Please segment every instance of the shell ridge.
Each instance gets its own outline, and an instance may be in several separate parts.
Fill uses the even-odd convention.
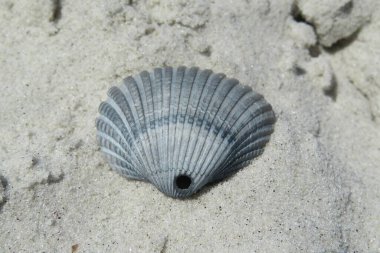
[[[108,153],[109,150],[102,148],[101,150],[106,159],[109,163],[112,169],[114,169],[120,173],[122,175],[128,177],[126,178],[131,178],[131,176],[134,178],[141,180],[144,178],[142,176],[131,169],[130,165],[124,162],[113,155]]]
[[[230,80],[223,75],[222,78],[215,83],[215,88],[211,98],[208,102],[206,111],[204,113],[202,121],[200,126],[201,130],[200,130],[204,137],[197,143],[197,153],[195,157],[195,169],[193,172],[194,177],[199,181],[199,172],[202,168],[202,162],[204,155],[205,155],[203,151],[205,147],[209,137],[211,126],[211,121],[216,113],[216,109],[218,105],[220,93],[227,92],[229,91],[222,91],[227,87],[226,83]],[[232,87],[229,88],[232,89]]]
[[[257,156],[253,156],[257,150],[264,150],[264,148],[266,144],[269,140],[269,136],[267,135],[261,137],[250,143],[248,147],[239,150],[239,152],[236,152],[232,158],[225,163],[223,167],[220,171],[223,172],[226,170],[230,170],[228,169],[235,166],[234,165],[239,163],[243,160],[244,160],[247,155],[251,155],[251,159],[255,158]]]
[[[121,144],[125,150],[128,148],[130,148],[130,144],[125,138],[125,137],[115,125],[113,125],[112,121],[111,121],[103,116],[102,114],[100,118],[99,116],[96,120],[96,126],[98,131],[110,137],[119,142],[121,142]]]
[[[223,134],[222,132],[221,138],[224,139],[228,137],[228,141],[229,143],[235,140],[235,138],[237,131],[238,127],[242,117],[246,116],[247,111],[248,111],[250,106],[255,102],[255,98],[252,95],[252,90],[251,88],[247,88],[243,94],[244,95],[239,98],[239,102],[236,104],[234,106],[227,117],[222,126]]]
[[[150,73],[150,77],[152,88],[153,109],[154,119],[154,140],[153,144],[157,147],[157,155],[154,159],[156,160],[157,168],[147,176],[151,180],[157,180],[161,181],[161,179],[156,177],[151,177],[157,169],[161,169],[162,167],[164,157],[163,156],[161,144],[162,130],[162,72],[162,68],[156,68]],[[159,183],[160,187],[164,184],[160,184]],[[164,189],[159,189],[162,190]]]
[[[265,136],[270,135],[273,131],[274,116],[271,110],[259,113],[257,116],[256,113],[250,114],[255,116],[250,121],[246,122],[236,135],[237,140],[236,140],[231,149],[232,151],[224,162],[225,163],[218,166],[221,166],[221,170],[225,169],[227,161],[233,160],[236,153],[240,151],[242,147],[243,147],[251,142],[256,140],[260,134]],[[250,132],[251,134],[247,137],[243,132]],[[255,129],[252,128],[252,124],[254,125]]]
[[[146,132],[141,134],[143,136],[144,149],[145,149],[147,154],[150,154],[146,158],[150,163],[152,167],[150,171],[149,170],[149,175],[150,175],[155,171],[157,170],[157,166],[156,161],[154,158],[154,154],[152,150],[152,146],[154,145],[154,140],[151,136],[151,131],[147,128]],[[148,89],[148,93],[150,91],[149,86],[145,85],[142,81],[141,75],[137,75],[135,78],[136,82],[141,94],[141,100],[143,107],[144,111],[143,112],[143,116],[144,120],[148,117],[146,113],[148,112],[148,102],[147,95],[145,92],[145,87],[149,88]],[[164,185],[161,180],[161,178],[151,177],[151,181],[155,184],[162,185]],[[148,126],[150,123],[149,124],[145,121],[145,122]]]
[[[263,115],[257,125],[255,130],[251,132],[248,138],[244,139],[244,135],[241,135],[236,143],[236,148],[240,148],[241,146],[248,145],[250,142],[253,136],[256,138],[257,138],[256,134],[257,132],[261,133],[261,131],[263,131],[262,135],[270,135],[273,131],[273,122],[272,118],[267,117],[267,115]],[[248,126],[249,122],[246,127],[246,128],[250,127]],[[267,114],[270,112],[266,112],[266,114]],[[244,130],[244,129],[245,128],[241,129]]]
[[[273,131],[273,124],[269,121],[270,122],[266,122],[264,119],[257,124],[260,124],[256,130],[252,132],[252,133],[247,139],[239,138],[243,140],[244,141],[236,142],[236,144],[232,147],[234,147],[231,153],[224,162],[224,163],[220,165],[222,171],[227,169],[231,163],[235,160],[237,156],[240,156],[241,151],[247,146],[251,145],[251,150],[252,150],[265,147],[265,145],[269,140],[270,136]],[[260,146],[259,147],[253,146],[254,147],[253,149],[251,144],[261,138],[267,138],[265,142]]]
[[[136,126],[136,132],[133,136],[133,145],[139,153],[139,158],[144,165],[141,169],[145,171],[145,175],[149,172],[147,171],[150,167],[146,159],[143,159],[144,156],[146,156],[144,147],[143,146],[143,141],[138,133],[138,129],[141,128],[138,120],[138,116],[133,103],[133,100],[129,91],[128,87],[124,81],[124,85],[121,86],[121,93],[124,98],[123,103],[119,104],[115,102],[111,97],[108,103],[113,103],[113,107],[118,113],[125,125],[129,125],[129,122],[133,122]],[[119,106],[127,106],[125,110],[124,110]],[[130,115],[132,118],[128,120],[126,115]]]
[[[185,77],[186,68],[182,67],[180,67],[176,70],[176,74],[174,77],[174,81],[172,86],[172,90],[178,90],[178,97],[177,94],[176,94],[171,97],[173,101],[171,101],[171,113],[170,111],[171,118],[170,123],[174,129],[174,133],[170,135],[171,139],[171,144],[173,147],[173,149],[170,166],[172,169],[175,165],[175,159],[177,150],[176,145],[177,130],[177,126],[179,106],[182,89],[181,84],[183,81],[184,75]]]
[[[140,167],[142,165],[136,156],[135,153],[130,144],[128,144],[125,138],[125,137],[116,126],[112,126],[113,123],[106,118],[102,115],[97,119],[97,128],[99,133],[103,135],[105,135],[101,137],[106,138],[111,138],[113,139],[120,144],[131,158],[136,168]]]
[[[232,131],[232,135],[229,136],[228,141],[236,143],[241,136],[240,132],[241,133],[244,133],[246,131],[252,131],[256,129],[262,125],[258,125],[254,124],[257,120],[257,117],[261,117],[259,116],[268,112],[271,112],[271,108],[266,102],[263,98],[261,98],[258,100],[253,99],[253,100],[249,102],[250,104],[237,120],[234,125],[234,130]],[[268,117],[269,120],[272,117]]]
[[[212,123],[212,127],[210,129],[212,133],[211,136],[209,133],[210,138],[208,143],[210,143],[207,148],[205,153],[207,153],[205,157],[206,157],[202,165],[202,170],[197,171],[199,178],[209,177],[208,182],[212,179],[210,176],[216,168],[212,166],[219,160],[220,161],[225,160],[225,155],[223,156],[215,157],[218,151],[222,152],[223,150],[220,149],[226,141],[221,137],[224,133],[224,126],[230,114],[238,108],[239,103],[239,99],[249,92],[249,89],[240,85],[236,79],[230,79],[231,84],[232,82],[232,87],[226,95],[222,101]],[[202,181],[198,181],[198,184],[194,187],[199,187]],[[202,184],[207,183],[207,182],[202,182]],[[213,121],[216,120],[216,122]]]
[[[123,108],[120,108],[119,104],[124,104],[119,101],[118,99],[119,103],[112,98],[114,97],[109,97],[105,103],[101,105],[103,107],[101,108],[100,109],[102,114],[112,122],[115,122],[115,124],[120,130],[120,126],[124,136],[130,136],[131,143],[132,145],[136,145],[135,140],[137,137],[137,129],[134,121],[131,117],[127,110],[123,110]]]
[[[152,85],[156,81],[152,77],[150,73],[145,71],[140,73],[140,77],[143,82],[144,90],[147,95],[147,116],[149,119],[149,128],[147,131],[149,138],[149,144],[152,156],[153,164],[154,167],[152,171],[148,176],[153,182],[157,182],[156,184],[160,185],[164,185],[161,178],[153,177],[155,172],[160,169],[159,149],[158,145],[157,128],[157,124],[155,112],[156,108],[155,107],[155,101],[153,93],[153,89]]]
[[[205,169],[205,164],[208,164],[208,160],[211,158],[207,158],[211,147],[214,145],[215,135],[213,131],[213,123],[224,101],[228,95],[237,84],[231,79],[226,79],[226,82],[224,84],[222,83],[218,86],[220,93],[215,94],[218,96],[218,94],[222,97],[219,99],[215,97],[216,101],[212,105],[211,109],[206,116],[206,125],[204,126],[207,132],[205,140],[201,150],[201,156],[196,165],[200,164],[200,167],[196,166],[197,170],[193,174],[197,175]],[[198,180],[200,184],[201,180]],[[217,89],[216,93],[219,90]]]
[[[131,164],[121,156],[118,154],[114,152],[115,151],[106,147],[101,147],[102,152],[110,157],[107,159],[112,163],[116,163],[116,161],[121,161],[121,162],[126,164],[128,170],[133,171],[131,168]],[[123,166],[125,166],[124,164]]]
[[[199,159],[202,150],[203,144],[206,139],[207,134],[203,127],[205,121],[206,113],[213,100],[216,93],[217,89],[220,84],[225,78],[225,74],[216,73],[218,74],[211,73],[211,74],[208,80],[210,82],[206,82],[205,87],[206,91],[202,95],[200,99],[200,103],[197,110],[195,125],[198,131],[198,135],[197,133],[198,138],[196,138],[194,146],[194,150],[191,155],[191,160],[194,160],[194,169],[191,176],[195,177],[194,173],[196,170],[196,164]],[[199,142],[200,139],[204,141]]]
[[[145,96],[145,105],[146,107],[144,111],[145,117],[145,119],[149,122],[146,122],[147,126],[147,135],[148,145],[150,152],[150,159],[152,159],[153,170],[157,170],[158,166],[155,158],[157,154],[157,147],[154,143],[154,137],[152,132],[152,128],[154,128],[154,117],[153,113],[154,107],[153,102],[151,82],[149,73],[147,71],[143,71],[136,77],[137,83],[141,82],[141,86],[143,91],[143,93]]]
[[[161,133],[159,136],[159,140],[162,157],[161,162],[162,160],[161,168],[165,168],[166,161],[167,157],[165,143],[166,136],[165,135],[165,109],[166,111],[165,104],[165,96],[168,94],[165,94],[165,79],[164,81],[165,75],[165,68],[160,68],[160,73],[161,97],[160,95],[161,101],[161,110],[160,108],[161,114],[161,119],[160,117],[161,124],[160,129],[159,129]],[[167,184],[163,184],[164,187],[167,187]]]
[[[156,171],[160,169],[161,163],[161,157],[159,145],[159,134],[156,132],[159,130],[160,120],[157,116],[157,110],[162,109],[158,107],[158,102],[156,97],[157,89],[155,76],[155,72],[150,72],[144,71],[140,73],[140,77],[143,83],[144,91],[147,97],[147,114],[149,118],[149,129],[147,129],[148,136],[149,140],[149,146],[152,156],[153,165],[153,169],[148,173],[146,180],[153,182],[157,186],[163,185],[161,178],[153,177]],[[156,73],[159,69],[155,69]],[[159,188],[160,191],[164,190]]]
[[[155,68],[153,74],[153,78],[154,90],[153,95],[155,107],[155,117],[157,124],[155,131],[157,138],[157,142],[156,144],[158,148],[159,166],[160,170],[165,167],[167,157],[165,143],[165,114],[164,116],[165,109],[164,96],[167,96],[164,93],[164,68]],[[161,182],[158,188],[164,192],[168,192],[168,186],[166,182],[166,178],[159,177],[155,176],[150,176],[155,178]]]
[[[123,156],[127,161],[128,157],[128,152],[115,140],[111,137],[103,133],[99,132],[100,133],[97,133],[98,140],[102,147],[106,147],[110,149],[115,151],[115,153],[116,153]],[[129,162],[132,164],[132,161]]]
[[[169,141],[170,151],[169,149],[170,156],[169,161],[169,165],[168,169],[172,169],[169,173],[168,181],[174,178],[174,171],[173,171],[175,159],[176,148],[177,123],[179,103],[182,89],[180,84],[182,83],[185,74],[186,68],[184,67],[173,68],[172,84],[171,87],[170,108],[169,115],[170,115],[169,122]],[[167,182],[170,187],[170,192],[174,192],[174,184]]]
[[[181,172],[182,168],[178,167],[183,163],[182,157],[184,145],[182,145],[185,125],[186,111],[187,111],[188,103],[189,99],[191,95],[191,91],[195,77],[198,71],[198,69],[194,67],[187,69],[183,80],[181,84],[181,88],[182,90],[179,103],[179,118],[178,120],[180,129],[179,133],[177,130],[178,135],[177,138],[178,150],[178,154],[174,157],[176,157],[176,163],[174,167],[179,169]]]
[[[101,139],[98,141],[101,141],[102,147],[105,150],[109,150],[109,152],[108,154],[114,159],[118,159],[124,162],[125,163],[131,168],[132,166],[131,162],[126,158],[124,153],[117,147],[112,143],[105,139]]]
[[[123,135],[125,134],[129,137],[130,136],[129,140],[133,139],[134,138],[134,134],[132,128],[129,124],[125,125],[121,115],[120,114],[120,109],[118,112],[117,108],[114,108],[115,103],[109,99],[107,102],[102,102],[99,108],[99,114],[103,116],[108,119],[112,122],[116,122],[113,124],[119,129],[122,131]]]
[[[185,152],[185,161],[183,165],[183,170],[188,170],[191,164],[191,158],[194,151],[195,145],[195,141],[199,136],[199,127],[196,127],[196,123],[197,121],[196,117],[204,90],[213,71],[207,70],[199,71],[199,76],[195,79],[194,83],[199,85],[194,88],[200,91],[192,96],[191,102],[189,102],[190,106],[192,107],[190,112],[187,116],[187,121],[190,128],[189,132],[188,143]]]
[[[164,132],[162,136],[163,138],[164,163],[164,167],[167,168],[169,167],[169,161],[170,157],[169,148],[169,120],[171,92],[170,86],[171,88],[173,69],[170,67],[166,67],[162,69],[163,82],[162,83],[163,87],[162,90],[163,94],[162,98],[163,121],[163,130]],[[166,191],[170,191],[170,183],[165,183],[167,184],[162,184],[166,187]]]
[[[111,168],[117,172],[121,175],[129,179],[142,180],[144,180],[144,178],[137,174],[136,174],[133,172],[125,169],[125,167],[115,164],[111,164]]]
[[[173,140],[174,140],[173,136],[175,131],[176,130],[172,128],[176,125],[172,122],[175,122],[176,114],[174,111],[174,106],[177,95],[175,90],[175,86],[177,81],[177,68],[173,68],[172,77],[172,83],[170,87],[170,92],[169,111],[169,139],[168,143],[170,156],[169,159],[169,166],[171,169],[172,165],[174,149]]]
[[[196,86],[196,82],[199,78],[201,71],[196,67],[192,69],[196,72],[192,76],[191,74],[191,79],[189,83],[190,87],[190,91],[186,101],[186,108],[183,117],[183,126],[180,149],[180,160],[181,162],[176,166],[179,170],[179,174],[183,174],[186,170],[185,171],[186,157],[186,153],[189,143],[188,141],[190,137],[190,125],[188,124],[189,116],[192,110],[192,100],[196,95],[197,91]],[[182,84],[185,85],[187,84]]]
[[[230,123],[227,121],[233,110],[239,109],[239,107],[237,107],[241,101],[240,100],[243,96],[249,92],[249,89],[247,89],[240,87],[238,83],[231,91],[227,96],[223,102],[221,106],[221,110],[219,110],[216,116],[216,122],[214,130],[215,135],[219,134],[221,130],[224,130],[223,126]]]
[[[246,114],[250,112],[250,108],[257,102],[255,95],[250,87],[246,87],[241,90],[242,93],[238,94],[237,101],[233,106],[226,117],[223,121],[221,128],[224,132],[219,132],[218,137],[223,141],[220,145],[215,146],[217,149],[212,156],[214,161],[207,168],[211,175],[220,168],[219,165],[228,159],[228,155],[231,151],[232,147],[227,149],[227,147],[230,143],[234,141],[238,131],[236,128],[243,123],[245,119],[249,119]],[[219,157],[219,159],[215,159],[215,157]],[[227,126],[223,125],[227,124]]]
[[[130,76],[123,80],[123,84],[121,88],[125,99],[124,102],[129,103],[129,108],[132,115],[137,128],[138,129],[137,134],[135,139],[142,155],[144,155],[142,158],[147,165],[144,169],[146,170],[146,174],[148,174],[153,170],[152,165],[147,152],[146,141],[146,135],[143,134],[147,131],[146,130],[144,115],[144,106],[141,97],[140,91],[137,83],[134,77]],[[146,157],[145,160],[143,157]]]
[[[246,154],[245,159],[241,159],[240,163],[235,161],[235,163],[229,166],[228,166],[219,173],[214,175],[214,180],[217,181],[230,175],[247,166],[251,164],[253,162],[252,158],[253,159],[263,153],[264,149],[259,149],[252,151],[251,154]],[[249,159],[251,156],[251,160]]]
[[[175,82],[176,72],[176,68],[171,68],[171,74],[170,79],[171,81],[168,88],[169,88],[169,92],[168,107],[168,114],[167,135],[167,152],[168,156],[167,163],[167,168],[171,168],[172,155],[173,150],[171,144],[172,139],[171,137],[173,129],[172,128],[171,120],[172,114],[171,116],[172,108],[172,103],[171,105],[174,96],[175,96],[173,88]],[[173,186],[170,182],[170,178],[172,178],[172,176],[173,172],[171,170],[169,173],[169,177],[167,177],[166,183],[168,188],[168,192],[169,192],[173,194],[174,191]]]
[[[246,153],[239,157],[229,166],[227,167],[234,168],[239,167],[239,165],[241,165],[246,162],[250,162],[250,164],[253,160],[252,159],[262,154],[264,150],[263,148],[259,149],[256,149],[252,151]],[[265,140],[265,144],[267,141],[268,140]]]
[[[257,136],[270,136],[273,131],[273,125],[265,125],[261,127],[257,129],[258,130],[254,132],[247,135],[242,136],[241,140],[243,141],[237,142],[231,147],[232,151],[227,158],[228,161],[229,159],[230,161],[231,157],[235,157],[237,153],[239,153],[241,149],[248,145],[256,139],[257,139]]]
[[[165,162],[164,166],[168,168],[169,155],[168,150],[169,144],[168,146],[169,128],[169,120],[171,92],[170,85],[171,87],[173,69],[170,67],[165,67],[162,72],[163,78],[163,95],[162,97],[163,101],[162,106],[163,104],[163,113],[164,141]]]
[[[141,132],[139,135],[144,153],[147,154],[146,158],[150,167],[150,171],[155,171],[155,164],[151,147],[152,145],[147,129],[148,124],[146,120],[146,112],[148,111],[147,104],[147,96],[145,92],[144,86],[140,77],[140,75],[137,75],[131,79],[130,86],[134,88],[135,95],[134,95],[133,99],[135,107],[140,107],[141,110],[135,110],[138,112],[140,125],[141,125]]]
[[[252,116],[251,120],[247,122],[239,128],[239,130],[235,136],[235,139],[241,139],[242,134],[243,136],[243,131],[247,131],[249,129],[253,132],[265,125],[271,125],[273,126],[275,122],[275,116],[270,106],[266,106],[262,108],[261,107],[260,112],[252,114],[250,115]]]
[[[134,117],[137,126],[140,131],[140,132],[145,133],[146,131],[146,127],[144,115],[144,112],[146,109],[143,102],[143,97],[141,93],[142,91],[138,84],[136,79],[134,77],[130,76],[124,79],[124,85],[121,90],[124,90],[124,95],[130,95],[130,96],[132,102],[130,106],[130,109]]]
[[[262,149],[262,148],[268,141],[269,136],[267,135],[260,137],[254,141],[250,143],[245,147],[242,149],[235,155],[233,160],[237,160],[242,156],[251,152],[258,149]]]
[[[180,72],[177,72],[181,75],[177,82],[172,85],[178,86],[179,93],[178,96],[177,104],[172,104],[173,111],[175,107],[175,117],[173,117],[174,130],[173,141],[173,158],[171,168],[175,167],[177,163],[179,150],[179,138],[180,124],[178,124],[179,113],[180,109],[181,98],[183,95],[183,88],[182,84],[186,74],[189,70],[188,68],[179,69]],[[174,86],[173,89],[175,89]],[[183,70],[182,72],[180,71]]]
[[[138,130],[137,123],[136,125],[135,119],[131,112],[131,108],[128,102],[127,102],[123,91],[117,87],[111,87],[108,92],[109,99],[108,97],[107,102],[108,103],[112,106],[117,105],[120,110],[117,110],[117,114],[121,115],[120,112],[124,115],[129,126],[132,131],[133,136],[136,138]]]
[[[111,99],[109,99],[108,102],[102,103],[100,109],[103,117],[109,121],[119,129],[123,136],[130,136],[130,143],[131,148],[136,148],[137,156],[139,159],[140,163],[146,165],[140,161],[142,161],[142,157],[140,151],[136,145],[136,141],[128,123],[126,123],[125,117],[116,103]],[[102,111],[105,107],[106,111]]]
[[[211,154],[211,160],[209,160],[209,164],[206,165],[205,169],[210,175],[214,173],[214,171],[218,169],[217,163],[224,160],[226,157],[226,152],[228,155],[228,148],[226,148],[229,142],[226,135],[231,135],[231,132],[235,124],[239,118],[249,107],[245,105],[245,101],[243,98],[250,95],[251,88],[247,87],[243,87],[236,85],[226,98],[225,101],[231,101],[226,103],[223,109],[218,112],[219,116],[219,119],[222,123],[215,137],[214,141],[222,142],[217,145],[212,145],[209,154]],[[229,96],[234,98],[229,100]]]

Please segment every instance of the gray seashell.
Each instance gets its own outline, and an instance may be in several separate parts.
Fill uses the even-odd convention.
[[[196,67],[189,68],[183,67],[156,68],[153,72],[142,71],[138,76],[124,78],[122,86],[109,88],[107,101],[101,103],[99,109],[100,115],[96,121],[98,142],[111,167],[127,178],[149,181],[162,192],[174,198],[182,198],[190,196],[209,183],[218,181],[230,175],[250,163],[251,160],[261,154],[273,131],[275,118],[271,105],[266,102],[263,96],[253,91],[250,87],[241,85],[238,80],[226,78],[224,74],[214,73],[210,70],[201,70]]]

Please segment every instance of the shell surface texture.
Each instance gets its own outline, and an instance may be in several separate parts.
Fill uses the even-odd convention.
[[[256,157],[262,153],[274,128],[275,116],[271,106],[261,95],[253,91],[250,87],[240,84],[238,80],[227,78],[224,74],[214,73],[210,70],[202,70],[196,67],[166,67],[155,69],[151,72],[144,71],[137,75],[125,78],[119,87],[111,87],[108,92],[108,99],[99,106],[99,115],[96,120],[97,138],[102,151],[111,167],[127,178],[147,181],[153,184],[162,192],[174,198],[183,198],[188,197],[200,190],[206,184],[219,181],[246,166]]]

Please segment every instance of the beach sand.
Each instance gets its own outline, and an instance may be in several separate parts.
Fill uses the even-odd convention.
[[[172,1],[146,0],[75,1],[71,0],[0,0],[0,252],[352,252],[380,252],[380,8],[378,0],[283,0]],[[107,90],[127,76],[157,67],[181,65],[208,68],[235,78],[262,94],[273,107],[277,118],[274,132],[263,154],[235,175],[217,184],[207,187],[190,199],[178,200],[165,196],[150,184],[126,179],[111,170],[101,155],[96,140],[95,120],[100,102],[106,99]]]

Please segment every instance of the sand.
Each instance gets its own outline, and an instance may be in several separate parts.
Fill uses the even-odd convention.
[[[205,1],[113,0],[109,1],[39,0],[0,0],[0,9],[0,156],[0,252],[380,252],[380,7],[377,0],[318,0],[281,1],[269,0]],[[191,199],[178,200],[167,197],[149,184],[124,179],[109,168],[99,151],[94,123],[99,103],[106,98],[107,89],[128,75],[167,65],[172,66],[182,65],[209,68],[236,78],[264,95],[272,105],[277,115],[275,131],[263,155],[232,177],[205,189]]]

